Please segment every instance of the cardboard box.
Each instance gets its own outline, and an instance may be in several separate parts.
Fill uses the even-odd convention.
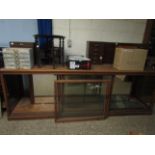
[[[116,48],[115,53],[114,62],[113,66],[118,69],[121,70],[132,70],[143,71],[144,69],[145,64],[147,56],[148,50],[142,49],[135,49],[137,48],[133,49],[121,48]]]
[[[114,80],[112,92],[113,95],[129,95],[131,91],[132,83],[133,82],[129,82],[123,81],[117,77],[115,77]]]

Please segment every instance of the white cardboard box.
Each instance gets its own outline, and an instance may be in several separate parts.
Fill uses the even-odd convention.
[[[33,55],[33,50],[30,48],[4,48],[3,51],[3,55],[5,68],[15,69],[19,68],[23,68],[27,69],[28,67],[28,69],[32,68],[33,64],[34,66]]]

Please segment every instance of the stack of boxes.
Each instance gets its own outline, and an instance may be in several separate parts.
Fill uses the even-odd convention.
[[[28,69],[32,68],[34,62],[33,61],[33,50],[30,48],[4,48],[3,51],[3,57],[5,68],[12,69],[19,69],[17,68],[24,69]]]

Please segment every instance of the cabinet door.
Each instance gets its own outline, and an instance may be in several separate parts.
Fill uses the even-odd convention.
[[[115,47],[115,43],[104,43],[103,56],[103,63],[108,64],[113,64],[114,56]]]
[[[87,50],[88,56],[91,59],[93,64],[111,64],[113,63],[114,55],[115,47],[115,43],[103,42],[88,42]]]
[[[55,118],[56,116],[56,121],[62,121],[87,119],[91,119],[104,118],[106,115],[107,105],[109,101],[110,93],[110,87],[111,81],[109,80],[57,80],[55,83],[55,87],[56,99],[55,97],[56,106],[55,104],[56,109],[56,113]]]
[[[89,58],[91,58],[92,63],[95,64],[102,64],[103,60],[102,62],[103,58],[103,51],[104,45],[100,42],[89,42],[88,45],[88,52]]]

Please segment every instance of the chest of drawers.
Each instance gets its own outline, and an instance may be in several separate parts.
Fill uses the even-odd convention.
[[[104,42],[88,41],[87,44],[87,56],[91,59],[93,64],[112,64],[114,59],[115,43]]]

